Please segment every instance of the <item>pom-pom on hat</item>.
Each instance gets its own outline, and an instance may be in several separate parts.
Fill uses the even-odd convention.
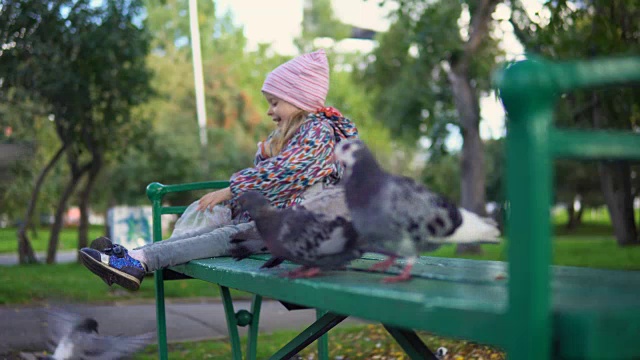
[[[312,112],[324,106],[329,86],[329,67],[327,57],[323,49],[317,51],[301,55],[279,66],[267,75],[261,91],[268,93],[293,105],[303,110]]]

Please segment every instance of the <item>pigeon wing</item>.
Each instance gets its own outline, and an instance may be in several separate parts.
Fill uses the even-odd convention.
[[[348,220],[350,219],[350,213],[347,206],[344,186],[329,186],[324,188],[319,192],[307,197],[298,205],[294,205],[294,208],[303,208],[315,214],[319,214],[332,217],[342,217]]]
[[[45,310],[47,321],[47,341],[50,348],[52,351],[56,347],[63,337],[68,336],[73,330],[74,326],[82,321],[84,319],[80,315],[60,309],[49,309]]]
[[[281,239],[283,247],[287,249],[290,254],[290,260],[295,262],[313,266],[320,264],[315,263],[321,258],[342,253],[350,247],[355,247],[356,243],[357,234],[353,228],[351,222],[340,216],[327,216],[310,212],[302,209],[291,210],[287,212],[289,214],[285,219]]]
[[[92,360],[115,360],[129,357],[136,352],[142,349],[153,341],[154,337],[154,333],[148,333],[140,335],[127,337],[123,336],[103,336],[93,333],[84,333],[82,340],[78,342],[78,351],[81,351],[80,358]]]
[[[405,229],[415,240],[439,237],[449,236],[460,226],[462,219],[460,212],[455,204],[444,197],[431,191],[422,185],[407,177],[395,176],[390,176],[386,188],[386,192],[390,209],[389,215],[397,224]]]

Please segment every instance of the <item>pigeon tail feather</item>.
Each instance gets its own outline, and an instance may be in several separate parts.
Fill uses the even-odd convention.
[[[492,219],[487,217],[482,217],[470,211],[460,208],[460,211],[462,215],[462,224],[452,235],[440,238],[442,243],[460,243],[464,244],[481,243],[499,243],[501,234],[496,222]]]

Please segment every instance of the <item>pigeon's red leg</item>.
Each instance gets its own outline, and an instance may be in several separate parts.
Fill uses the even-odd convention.
[[[390,266],[392,266],[397,258],[396,256],[390,256],[385,260],[377,263],[370,267],[369,270],[379,271],[383,271],[387,270]]]
[[[401,274],[396,276],[385,277],[381,282],[388,283],[407,281],[411,278],[411,270],[415,262],[416,258],[414,257],[411,257],[407,258],[407,263],[403,270]]]
[[[305,271],[301,272],[301,273],[299,276],[299,278],[309,278],[317,276],[321,272],[320,268],[319,268],[313,267],[315,268],[310,268]]]
[[[294,278],[298,276],[298,274],[307,269],[303,266],[300,266],[290,271],[286,272],[281,276],[289,278]]]
[[[295,269],[285,274],[286,277],[291,278],[308,278],[316,276],[320,273],[320,268],[312,267],[314,268],[308,268],[304,266]]]

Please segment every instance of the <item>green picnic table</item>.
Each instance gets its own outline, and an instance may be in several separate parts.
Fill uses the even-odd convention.
[[[263,297],[278,299],[292,308],[299,307],[317,309],[318,319],[270,359],[288,359],[317,339],[320,359],[328,359],[326,332],[350,315],[382,324],[412,359],[436,359],[416,334],[417,329],[498,346],[507,351],[509,359],[639,359],[640,352],[640,272],[551,266],[551,227],[549,211],[552,197],[552,160],[558,158],[597,159],[640,159],[640,134],[612,131],[562,130],[553,126],[554,108],[559,96],[573,90],[640,82],[640,57],[629,57],[558,63],[539,59],[531,59],[511,64],[497,73],[494,79],[508,114],[507,151],[507,190],[509,209],[507,236],[509,240],[508,262],[451,259],[423,256],[414,267],[412,281],[395,284],[381,284],[382,277],[400,270],[392,268],[385,274],[370,272],[365,269],[383,258],[374,254],[367,254],[350,265],[347,270],[330,272],[322,277],[307,279],[284,279],[279,274],[297,265],[285,263],[276,269],[259,269],[269,256],[256,255],[238,262],[228,257],[197,260],[155,272],[159,358],[167,359],[164,289],[164,280],[192,278],[216,284],[221,287],[234,359],[243,359],[237,327],[249,325],[246,359],[256,359],[260,305]],[[147,194],[152,203],[154,241],[161,241],[161,215],[183,213],[185,206],[162,206],[163,197],[169,193],[227,187],[227,182],[215,181],[175,185],[149,184]],[[255,294],[251,310],[234,311],[230,287]]]

